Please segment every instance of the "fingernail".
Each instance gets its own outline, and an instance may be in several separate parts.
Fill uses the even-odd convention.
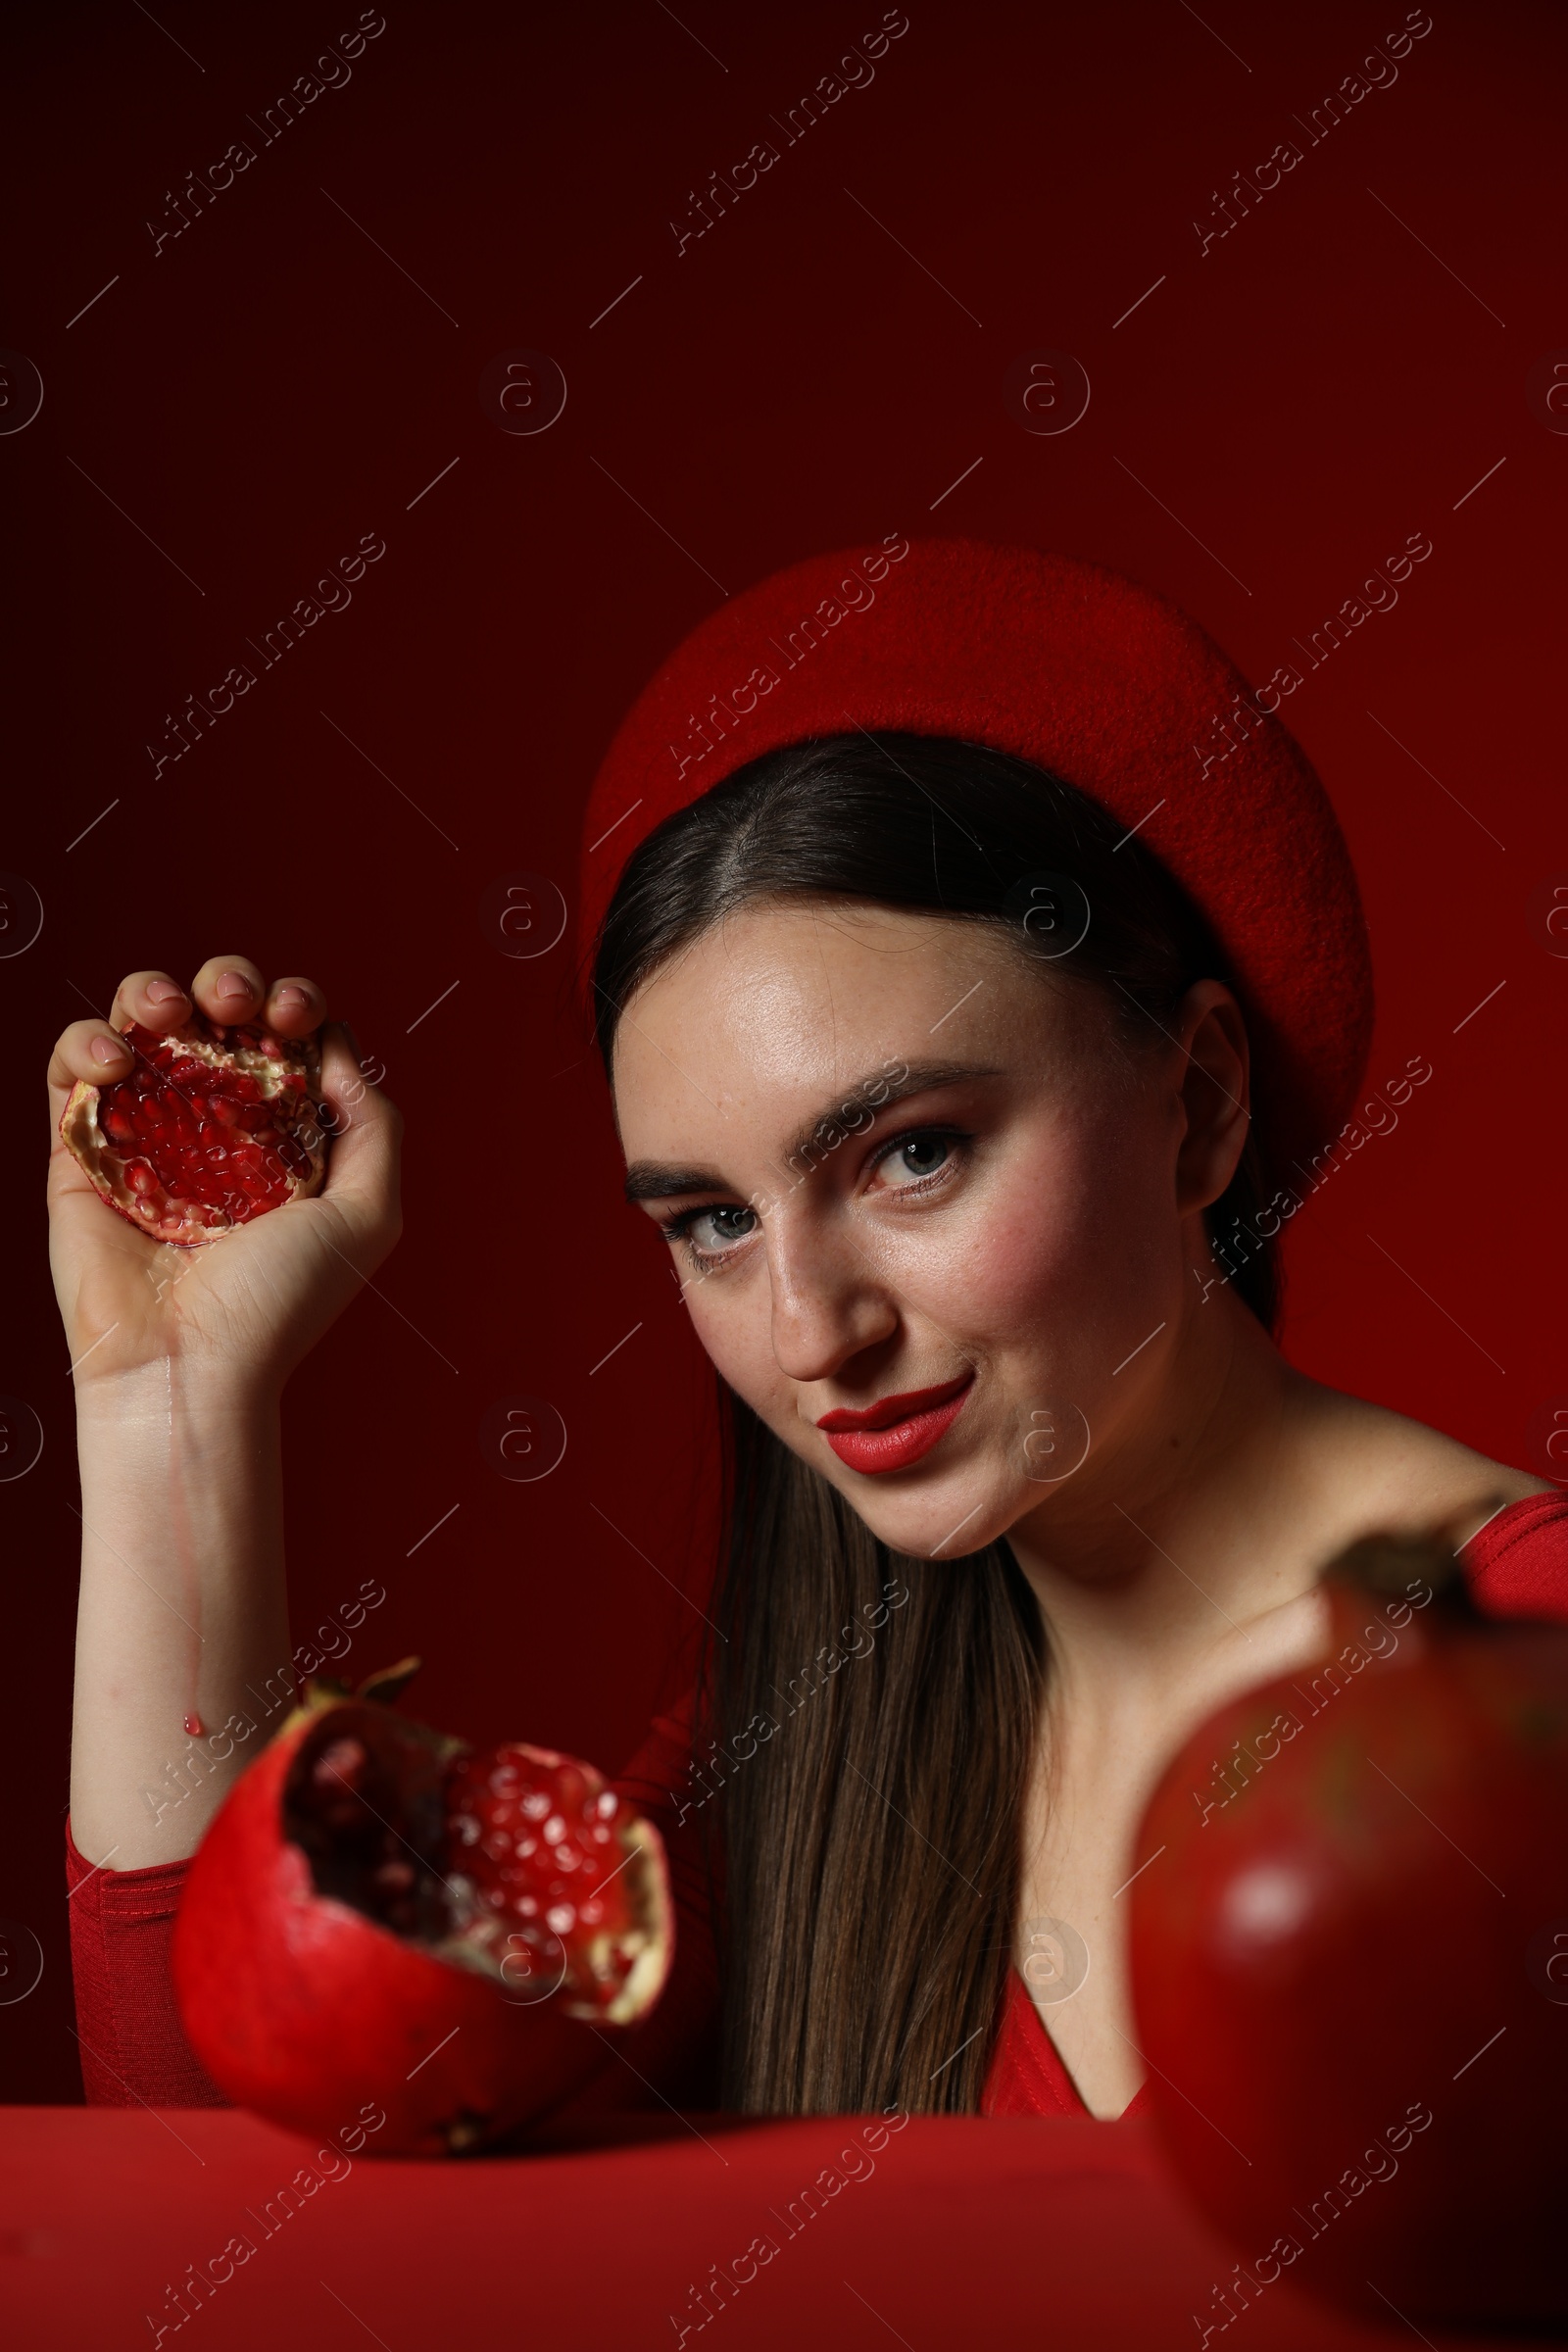
[[[92,1057],[104,1064],[114,1063],[124,1056],[126,1050],[122,1040],[99,1034],[91,1040],[89,1050]]]
[[[274,1002],[279,1009],[295,1010],[309,1008],[311,1002],[310,994],[304,989],[293,985],[278,989]]]
[[[220,975],[215,985],[215,993],[220,999],[249,997],[255,993],[252,982],[243,975],[233,971],[228,971]]]
[[[183,999],[185,993],[170,979],[156,979],[149,983],[145,993],[149,1004],[158,1004]]]

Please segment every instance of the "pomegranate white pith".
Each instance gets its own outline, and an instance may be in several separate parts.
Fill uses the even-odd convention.
[[[558,1752],[520,1742],[506,1742],[452,1766],[447,1782],[448,1889],[457,1907],[467,1914],[465,1940],[495,1955],[505,1976],[525,1976],[543,1985],[558,1984],[568,2013],[622,2024],[640,2016],[664,1981],[670,1936],[667,1884],[648,1829],[591,1766]]]

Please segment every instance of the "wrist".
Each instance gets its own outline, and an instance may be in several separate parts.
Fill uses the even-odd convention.
[[[79,1437],[150,1420],[169,1423],[264,1428],[275,1423],[280,1409],[282,1379],[264,1367],[176,1355],[158,1356],[140,1364],[91,1376],[79,1370],[75,1378],[75,1409]]]

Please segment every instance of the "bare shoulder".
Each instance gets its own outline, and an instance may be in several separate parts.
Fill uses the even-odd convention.
[[[1364,1399],[1303,1379],[1293,1402],[1303,1469],[1336,1526],[1336,1541],[1348,1541],[1376,1527],[1414,1533],[1443,1525],[1455,1544],[1465,1541],[1499,1508],[1535,1494],[1559,1492],[1548,1481],[1496,1460],[1420,1422]]]

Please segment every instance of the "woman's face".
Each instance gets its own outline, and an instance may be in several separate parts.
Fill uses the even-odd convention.
[[[755,906],[725,920],[653,976],[627,1004],[616,1033],[612,1078],[630,1193],[664,1231],[698,1335],[720,1374],[781,1440],[838,1488],[878,1537],[905,1554],[949,1557],[977,1550],[1051,1497],[1093,1449],[1115,1448],[1168,1375],[1177,1336],[1197,1295],[1198,1213],[1227,1183],[1245,1136],[1246,1042],[1234,1002],[1219,982],[1198,983],[1167,1039],[1131,1066],[1112,1042],[1112,1010],[1100,991],[1069,984],[992,926],[839,903]]]

